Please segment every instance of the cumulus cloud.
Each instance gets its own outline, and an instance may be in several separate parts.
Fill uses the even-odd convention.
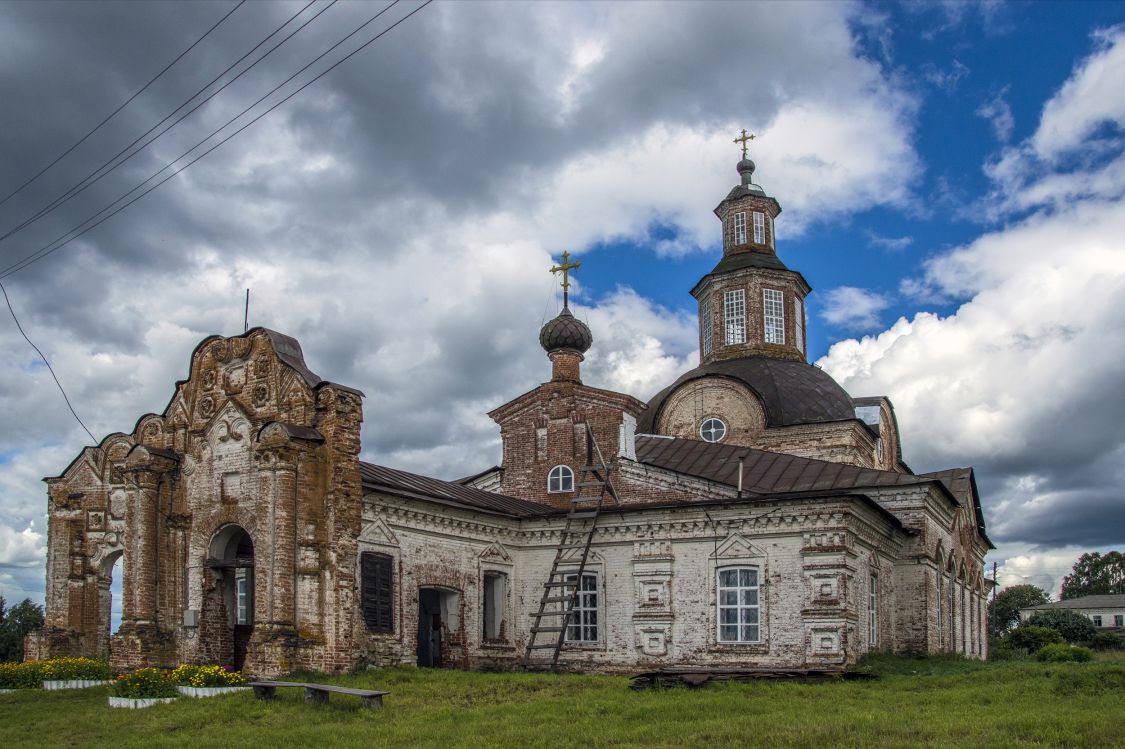
[[[894,237],[889,237],[880,235],[872,231],[867,231],[868,241],[871,246],[893,252],[897,252],[903,250],[913,244],[914,239],[910,236]]]
[[[1121,158],[1099,161],[1083,151],[1075,160],[1084,169],[1042,173],[1030,185],[996,176],[998,197],[1038,211],[926,262],[923,277],[910,282],[914,292],[962,302],[953,314],[944,317],[922,311],[880,333],[835,344],[819,363],[853,392],[886,392],[893,397],[903,434],[905,459],[919,471],[975,463],[992,537],[1028,558],[1014,562],[1011,570],[1055,563],[1046,554],[1073,556],[1073,549],[1108,546],[1125,537],[1125,503],[1120,488],[1125,478],[1125,441],[1118,426],[1125,417],[1125,365],[1118,353],[1125,344],[1125,201],[1101,182],[1120,167]],[[1124,36],[1117,30],[1099,36],[1099,46],[1046,106],[1039,131],[1017,150],[1019,154],[1042,153],[1041,168],[1059,148],[1082,149],[1091,123],[1111,115],[1087,98],[1105,95],[1102,82],[1120,74],[1115,62]],[[1047,201],[1037,189],[1071,182],[1093,182],[1082,199]],[[1091,152],[1105,156],[1097,140],[1085,144]]]
[[[869,290],[848,286],[842,286],[826,291],[824,307],[820,314],[822,318],[831,325],[851,330],[864,330],[880,326],[879,313],[889,305],[889,300],[884,296]]]
[[[989,122],[998,141],[1006,144],[1009,140],[1015,123],[1011,109],[1006,99],[1008,88],[1006,87],[993,97],[982,103],[975,111],[976,115]]]
[[[499,459],[498,438],[486,411],[549,378],[550,367],[537,342],[538,328],[552,312],[551,256],[620,238],[648,245],[654,258],[715,249],[718,230],[710,210],[734,183],[732,134],[745,125],[760,136],[759,180],[785,199],[787,235],[873,207],[909,204],[920,167],[910,139],[917,102],[856,48],[849,22],[863,10],[849,5],[788,4],[763,14],[748,4],[436,3],[125,213],[6,282],[26,326],[56,366],[81,414],[96,434],[130,430],[141,413],[163,410],[195,344],[207,335],[240,333],[244,288],[252,288],[250,320],[298,337],[315,372],[365,391],[364,459],[449,478],[474,472]],[[0,77],[4,106],[0,143],[8,189],[35,172],[119,102],[216,19],[212,5],[71,5],[29,4],[10,7],[0,28],[0,47],[13,52]],[[46,497],[38,478],[59,473],[86,443],[34,356],[11,326],[0,325],[0,528],[0,558],[29,558],[27,527],[41,533]],[[24,256],[143,179],[374,12],[368,3],[340,3],[200,112],[88,193],[0,246],[7,259]],[[620,289],[604,296],[577,296],[575,309],[588,319],[597,340],[583,370],[587,383],[647,396],[695,362],[696,328],[691,315],[654,304],[630,290],[629,269],[622,268]],[[299,5],[274,2],[241,7],[207,42],[58,167],[4,206],[3,228],[44,204],[226,66]],[[0,569],[0,586],[15,574],[22,591],[41,588],[42,569]],[[675,239],[654,235],[653,226],[673,226]],[[747,64],[730,65],[732,50]]]

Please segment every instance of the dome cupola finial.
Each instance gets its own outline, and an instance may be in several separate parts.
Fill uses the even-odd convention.
[[[581,266],[579,261],[569,262],[569,253],[564,251],[562,264],[551,268],[552,273],[563,272],[562,286],[564,295],[564,305],[560,314],[542,326],[539,337],[540,344],[548,354],[553,364],[553,381],[579,381],[579,364],[583,359],[583,355],[592,345],[592,333],[587,325],[573,316],[568,306],[569,272]]]

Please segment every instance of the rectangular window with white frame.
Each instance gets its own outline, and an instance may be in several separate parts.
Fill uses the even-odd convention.
[[[251,602],[250,579],[251,571],[246,568],[237,568],[235,573],[236,577],[236,625],[247,625],[251,623]]]
[[[760,613],[758,568],[749,566],[723,568],[717,569],[717,640],[721,643],[760,643]]]
[[[713,338],[712,311],[712,305],[710,299],[703,301],[701,306],[700,319],[702,338],[702,352],[705,357],[712,352]]]
[[[733,222],[732,245],[739,245],[746,244],[747,240],[747,225],[745,212],[736,212],[733,217]]]
[[[803,307],[802,300],[795,295],[793,299],[794,315],[795,337],[795,346],[803,353],[805,349],[805,331]]]
[[[571,643],[590,644],[597,643],[599,639],[599,612],[598,577],[597,573],[583,572],[581,581],[575,602],[567,626],[566,641]],[[577,575],[567,575],[566,580],[571,586],[577,582]]]
[[[763,313],[765,342],[773,344],[785,344],[783,294],[780,290],[768,289],[763,289]]]
[[[743,289],[739,289],[724,292],[724,308],[725,342],[728,345],[746,343],[746,332],[745,293]]]
[[[753,212],[753,241],[757,244],[765,244],[765,214],[760,212]]]
[[[482,635],[485,640],[499,640],[506,639],[505,615],[504,615],[507,596],[507,575],[500,572],[490,571],[483,574],[483,615],[482,619],[483,629]]]
[[[869,646],[873,647],[877,646],[878,640],[878,622],[877,618],[878,608],[877,577],[874,574],[869,576]]]
[[[1114,615],[1114,627],[1125,627],[1125,615]]]
[[[1103,627],[1103,620],[1101,615],[1093,615],[1091,618],[1092,622],[1095,627]]]

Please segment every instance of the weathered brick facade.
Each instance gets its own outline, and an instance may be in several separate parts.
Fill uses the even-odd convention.
[[[551,380],[491,411],[503,441],[502,466],[455,484],[359,462],[362,394],[322,380],[306,368],[297,341],[265,329],[202,341],[165,412],[142,417],[131,434],[112,434],[48,483],[47,624],[27,641],[29,655],[104,654],[119,668],[192,662],[229,663],[261,676],[302,668],[337,670],[364,664],[414,664],[472,668],[515,668],[523,651],[584,465],[609,462],[620,504],[601,514],[593,534],[581,635],[562,649],[563,668],[611,672],[680,664],[711,666],[844,667],[869,651],[986,655],[984,558],[989,546],[970,469],[915,477],[902,461],[895,415],[886,397],[853,399],[829,377],[806,363],[803,343],[805,280],[776,260],[773,221],[781,207],[750,181],[754,165],[743,161],[743,181],[716,210],[724,228],[724,259],[693,291],[701,305],[702,363],[646,404],[630,396],[581,384],[581,363],[593,337],[567,308],[540,333],[551,364]],[[725,341],[724,292],[743,290],[746,340]],[[763,288],[783,293],[784,342],[766,343]],[[123,559],[123,622],[110,638],[110,572]],[[576,485],[550,485],[551,471],[567,469]],[[707,419],[722,419],[725,432],[703,434]],[[723,616],[737,605],[737,627]],[[590,452],[588,428],[602,454]]]

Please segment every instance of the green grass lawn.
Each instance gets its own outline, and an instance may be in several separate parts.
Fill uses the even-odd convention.
[[[632,692],[623,677],[526,674],[492,674],[406,669],[374,670],[359,675],[315,676],[315,680],[391,691],[383,711],[362,710],[356,698],[333,694],[328,705],[307,705],[297,689],[280,690],[276,702],[257,702],[251,694],[179,701],[142,710],[108,709],[107,688],[57,692],[31,691],[0,696],[0,747],[177,747],[181,749],[301,747],[673,747],[679,748],[759,746],[828,747],[968,746],[1125,747],[1125,663],[1106,661],[1088,664],[974,663],[951,658],[913,659],[882,657],[866,661],[864,667],[880,677],[865,681],[803,683],[787,682],[719,683],[696,689],[681,688]]]

